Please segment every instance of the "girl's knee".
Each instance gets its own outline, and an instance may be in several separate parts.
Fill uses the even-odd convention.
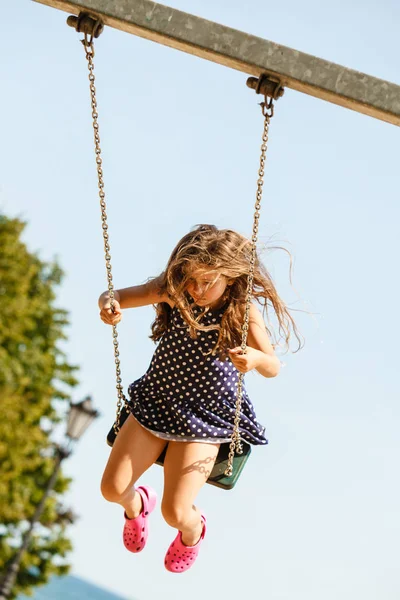
[[[192,507],[188,507],[181,504],[170,502],[163,499],[161,506],[161,510],[163,517],[167,524],[176,529],[181,530],[184,525],[188,519],[189,513]]]
[[[101,493],[105,500],[109,501],[110,502],[114,502],[116,501],[117,491],[113,482],[107,478],[103,477],[100,488]]]
[[[101,493],[105,499],[110,502],[119,503],[126,494],[127,490],[126,487],[121,486],[116,480],[115,478],[104,475],[102,479],[100,489],[101,489]]]

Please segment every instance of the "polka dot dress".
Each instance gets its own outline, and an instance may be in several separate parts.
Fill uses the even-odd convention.
[[[237,387],[239,373],[229,359],[221,360],[210,353],[218,338],[218,330],[199,331],[196,339],[190,338],[187,325],[176,306],[171,312],[169,328],[160,341],[154,354],[148,370],[142,377],[131,384],[128,389],[132,414],[140,424],[157,436],[172,441],[197,441],[213,443],[229,442],[233,429]],[[245,389],[243,389],[240,429],[242,439],[252,444],[267,444],[263,427],[257,422],[254,409]],[[223,315],[221,309],[207,311],[200,322],[204,325],[219,324]],[[194,314],[198,314],[201,309],[195,309]]]

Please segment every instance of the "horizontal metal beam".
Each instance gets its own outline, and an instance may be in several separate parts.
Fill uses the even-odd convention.
[[[81,12],[87,12],[100,17],[106,25],[177,49],[257,77],[264,73],[280,78],[283,86],[336,104],[393,124],[400,126],[400,86],[289,48],[156,3],[149,0],[33,0],[77,16]]]

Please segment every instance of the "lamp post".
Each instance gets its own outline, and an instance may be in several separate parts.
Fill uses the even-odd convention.
[[[71,455],[71,443],[79,440],[94,419],[99,416],[98,411],[93,408],[91,399],[89,396],[80,402],[74,404],[70,403],[66,434],[68,441],[66,446],[57,445],[56,449],[54,467],[41,499],[29,521],[29,527],[23,535],[19,549],[8,567],[0,583],[0,600],[8,600],[13,587],[16,581],[23,555],[28,547],[34,527],[41,517],[46,501],[55,483],[63,460]]]

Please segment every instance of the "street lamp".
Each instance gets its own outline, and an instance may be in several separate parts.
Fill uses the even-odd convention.
[[[80,402],[75,404],[71,403],[68,418],[66,435],[71,440],[76,441],[80,439],[83,434],[95,418],[99,417],[99,413],[92,406],[92,400],[89,395]]]
[[[6,572],[0,583],[0,600],[8,600],[12,589],[16,581],[23,555],[28,548],[31,536],[36,522],[38,522],[41,516],[48,496],[54,485],[63,460],[71,455],[71,442],[77,442],[94,419],[99,416],[99,412],[93,408],[91,397],[88,396],[80,402],[74,404],[70,402],[70,407],[68,417],[66,434],[68,441],[67,446],[55,445],[55,459],[53,471],[48,481],[42,497],[33,514],[29,521],[29,526],[22,538],[21,544],[15,556],[9,565]]]

